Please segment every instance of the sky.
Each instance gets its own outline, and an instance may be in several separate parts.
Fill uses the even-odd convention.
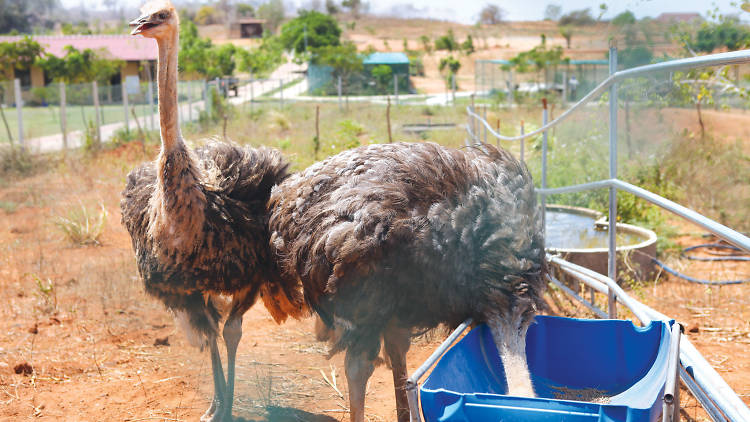
[[[506,13],[505,20],[541,20],[547,5],[551,3],[561,5],[564,13],[585,8],[591,8],[593,16],[597,16],[600,3],[606,3],[610,9],[603,18],[610,18],[625,10],[630,10],[639,18],[648,16],[655,17],[664,12],[697,12],[703,14],[715,3],[723,13],[736,13],[739,9],[731,5],[734,0],[718,0],[714,2],[707,0],[541,0],[469,0],[465,2],[453,0],[363,0],[370,3],[370,11],[379,14],[388,14],[406,17],[424,17],[447,20],[453,20],[468,24],[475,23],[482,7],[489,3],[499,5]],[[103,0],[86,1],[76,0],[61,0],[64,6],[77,6],[83,3],[87,4],[96,3],[99,9],[103,9]],[[310,0],[284,0],[285,4],[299,6],[303,4],[310,4]],[[142,0],[119,0],[121,5],[139,6]],[[250,0],[249,3],[258,3],[262,0]]]

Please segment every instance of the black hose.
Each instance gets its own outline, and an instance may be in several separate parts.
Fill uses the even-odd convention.
[[[750,256],[738,255],[733,254],[714,257],[696,257],[685,253],[696,249],[707,248],[722,249],[741,252],[741,249],[731,245],[711,243],[713,244],[703,244],[684,248],[680,256],[690,260],[701,261],[750,261]],[[750,282],[750,279],[713,281],[695,278],[678,272],[657,259],[652,257],[652,261],[667,272],[675,276],[690,282],[706,285],[733,285],[746,283]]]

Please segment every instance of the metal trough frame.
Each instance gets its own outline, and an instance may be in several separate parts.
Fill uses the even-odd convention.
[[[593,289],[608,296],[608,312],[603,311],[550,276],[550,281],[601,317],[616,318],[616,304],[618,300],[630,310],[644,326],[655,320],[670,321],[668,317],[634,299],[625,293],[614,280],[616,276],[615,246],[617,205],[616,200],[616,189],[623,190],[680,216],[698,225],[743,250],[750,252],[750,238],[694,211],[642,188],[617,179],[617,84],[625,79],[647,75],[656,72],[670,72],[712,66],[750,63],[750,50],[746,50],[675,60],[617,71],[617,49],[610,45],[610,76],[578,102],[553,121],[548,123],[546,109],[543,114],[543,126],[535,131],[517,136],[504,136],[493,130],[491,125],[471,107],[467,107],[468,123],[466,127],[468,135],[467,145],[482,145],[482,129],[485,143],[489,133],[498,140],[522,142],[527,138],[542,134],[542,176],[541,189],[537,189],[543,203],[546,195],[576,192],[604,188],[609,188],[609,256],[608,277],[563,260],[556,256],[547,255],[548,261]],[[609,121],[610,179],[578,185],[554,188],[546,187],[546,168],[547,134],[550,129],[565,120],[574,112],[609,89]],[[737,422],[750,421],[750,410],[685,336],[679,336],[679,343],[674,353],[679,353],[679,373],[681,379],[713,420]],[[412,421],[421,421],[418,387],[420,380],[471,324],[472,320],[467,320],[457,328],[409,378],[406,386]],[[677,420],[679,416],[679,387],[673,386],[675,391],[666,391],[664,420]]]

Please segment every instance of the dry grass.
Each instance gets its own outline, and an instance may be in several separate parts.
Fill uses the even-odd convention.
[[[108,213],[103,204],[100,205],[100,209],[98,213],[94,215],[81,203],[80,210],[74,210],[69,213],[68,217],[58,217],[54,220],[54,224],[64,235],[67,241],[75,245],[81,246],[94,245],[100,245],[100,239],[104,231],[107,219]]]

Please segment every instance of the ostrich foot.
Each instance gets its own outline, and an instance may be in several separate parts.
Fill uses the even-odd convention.
[[[212,401],[210,406],[202,416],[200,419],[201,422],[211,422],[216,414],[216,409],[219,408],[219,403],[217,399],[212,400]]]

